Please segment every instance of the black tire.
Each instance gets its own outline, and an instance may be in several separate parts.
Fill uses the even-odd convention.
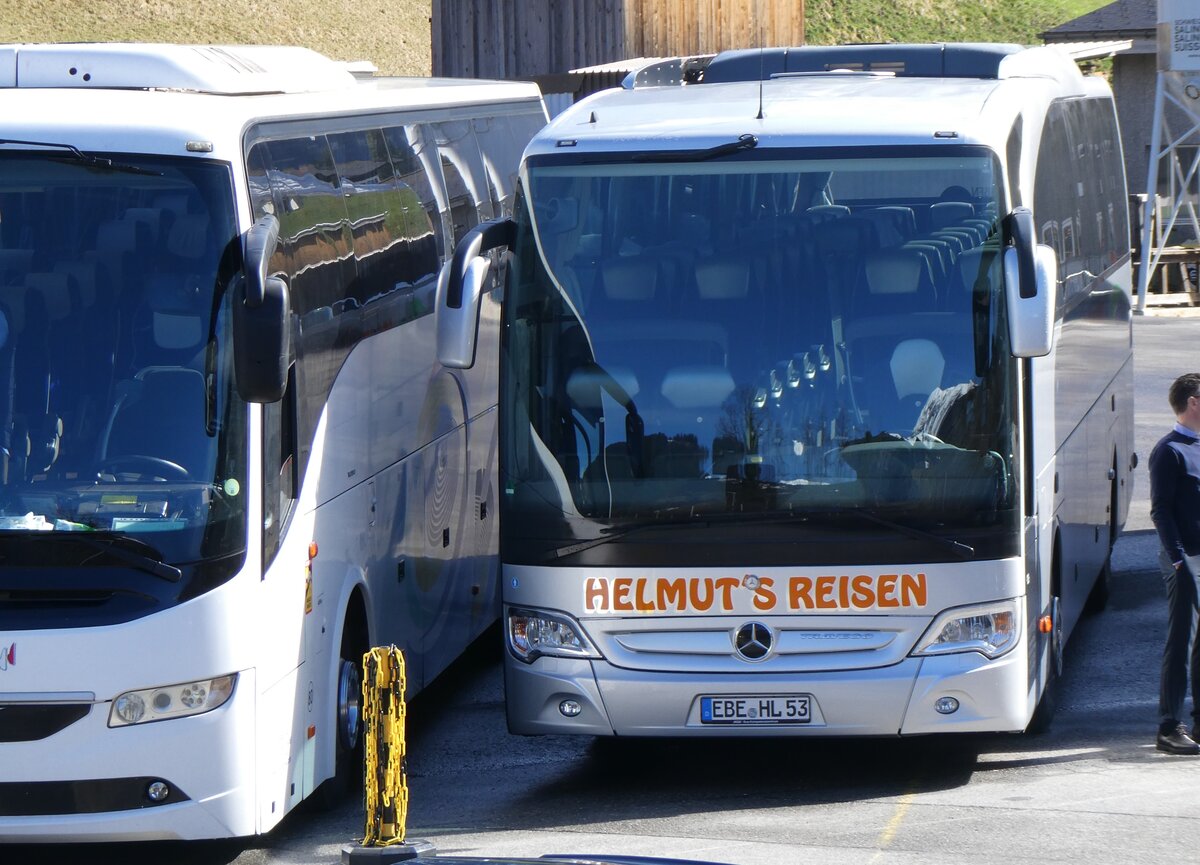
[[[335,774],[320,784],[311,797],[314,807],[323,811],[333,810],[341,805],[350,794],[362,787],[364,758],[361,700],[362,667],[361,660],[365,650],[355,647],[359,641],[356,632],[350,631],[348,622],[338,664],[338,674],[334,697],[335,701],[336,737]]]

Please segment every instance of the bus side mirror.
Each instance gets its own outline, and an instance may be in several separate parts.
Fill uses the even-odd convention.
[[[288,287],[284,280],[268,275],[268,266],[278,244],[279,223],[274,216],[268,214],[259,219],[246,234],[243,274],[235,280],[232,307],[235,377],[239,395],[248,402],[271,403],[281,399],[286,388],[290,353],[290,307]]]
[[[466,234],[458,244],[446,278],[439,283],[436,316],[438,362],[449,368],[468,369],[474,366],[481,300],[490,268],[488,259],[483,257],[485,253],[498,248],[512,245],[516,234],[516,223],[510,219],[504,218],[482,223]]]
[[[1004,250],[1003,263],[1011,352],[1017,358],[1046,356],[1052,350],[1057,290],[1057,256],[1052,248],[1034,243],[1034,225],[1032,213],[1028,208],[1021,207],[1014,210],[1006,219],[1007,233],[1013,244]]]

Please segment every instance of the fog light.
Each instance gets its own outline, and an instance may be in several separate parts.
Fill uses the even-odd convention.
[[[569,718],[578,716],[582,712],[582,707],[577,701],[568,699],[562,701],[559,706],[559,710],[562,715]]]
[[[934,707],[937,712],[941,714],[948,715],[957,711],[959,707],[959,702],[956,698],[948,696],[943,696],[936,701]]]
[[[146,791],[147,798],[151,801],[157,803],[163,802],[170,796],[170,789],[166,783],[161,781],[154,781],[149,784]]]

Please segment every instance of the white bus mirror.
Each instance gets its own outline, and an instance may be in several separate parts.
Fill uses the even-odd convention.
[[[449,368],[468,369],[474,365],[480,305],[489,270],[489,261],[482,256],[491,250],[511,245],[515,238],[516,226],[512,219],[502,218],[480,224],[467,233],[458,244],[445,279],[439,283],[436,316],[438,362]]]
[[[450,280],[445,278],[439,285],[436,319],[438,360],[443,366],[460,369],[470,369],[474,364],[480,307],[480,303],[490,266],[489,259],[477,255],[468,262],[460,280],[461,302],[456,308],[445,302]]]
[[[1047,355],[1052,349],[1057,289],[1057,256],[1052,248],[1033,243],[1034,225],[1031,211],[1026,208],[1017,208],[1008,218],[1008,234],[1014,243],[1004,251],[1003,266],[1011,352],[1014,357],[1038,357]]]

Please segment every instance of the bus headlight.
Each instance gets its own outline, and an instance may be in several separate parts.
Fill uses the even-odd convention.
[[[996,658],[1011,650],[1017,643],[1020,636],[1020,608],[1014,598],[1010,600],[950,609],[941,613],[926,631],[913,650],[912,655],[932,655],[975,651],[989,658]]]
[[[507,639],[510,650],[520,660],[530,663],[542,656],[579,658],[600,658],[599,654],[584,635],[581,627],[567,615],[511,607],[507,614]]]
[[[224,704],[232,695],[237,677],[236,674],[156,688],[125,692],[112,701],[108,727],[120,727],[200,714],[213,710]]]

